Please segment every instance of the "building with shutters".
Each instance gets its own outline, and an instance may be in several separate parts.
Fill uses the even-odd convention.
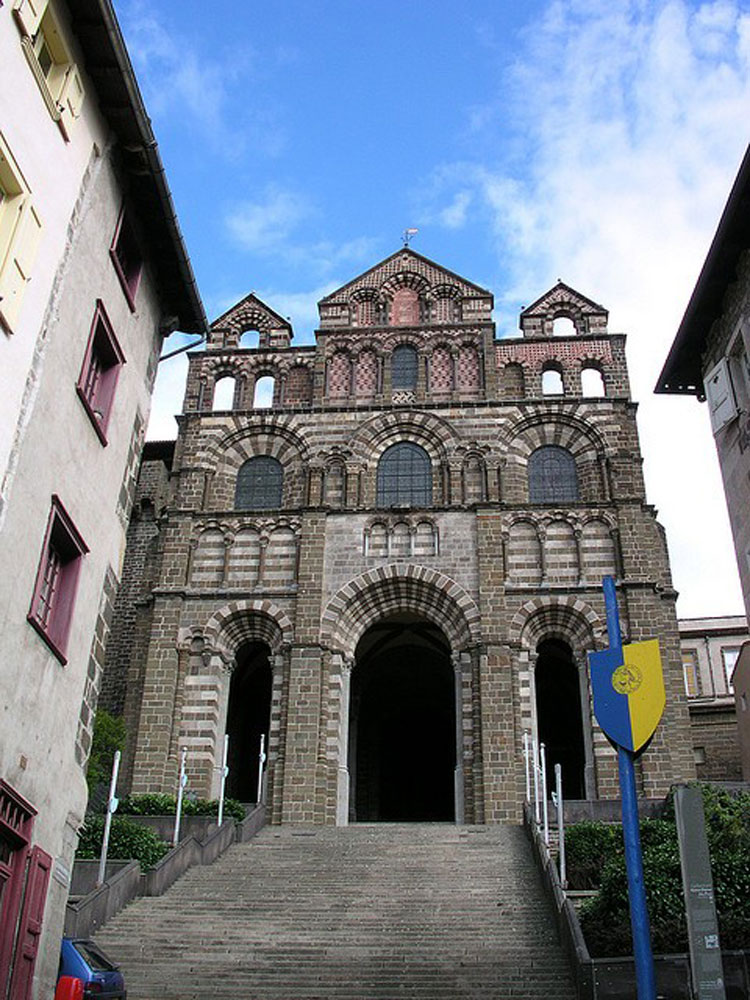
[[[689,394],[706,401],[724,485],[746,613],[750,618],[750,146],[746,152],[697,282],[656,387],[656,393]]]
[[[0,443],[0,653],[0,998],[52,997],[74,852],[87,801],[85,773],[112,605],[117,586],[153,382],[164,333],[176,327],[202,331],[205,320],[155,143],[110,2],[101,0],[17,0],[0,5]]]
[[[192,352],[177,442],[148,446],[131,521],[125,577],[108,651],[102,698],[112,711],[124,713],[131,733],[123,786],[135,793],[175,790],[180,749],[187,748],[188,788],[202,795],[217,795],[225,733],[229,738],[228,794],[255,801],[260,735],[269,749],[263,790],[272,822],[333,823],[426,820],[484,823],[519,820],[524,792],[523,734],[530,731],[546,744],[549,767],[560,761],[568,798],[617,797],[617,758],[593,720],[585,653],[607,645],[601,578],[616,576],[624,632],[629,640],[660,637],[668,705],[652,745],[637,765],[640,790],[645,796],[662,796],[672,783],[696,777],[672,588],[664,534],[645,498],[634,405],[630,398],[623,335],[608,332],[606,309],[561,282],[522,311],[518,333],[496,338],[492,293],[405,247],[321,300],[315,346],[293,346],[290,323],[251,294],[213,322],[206,350]]]

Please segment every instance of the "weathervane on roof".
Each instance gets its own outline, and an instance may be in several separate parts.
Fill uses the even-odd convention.
[[[408,228],[403,231],[402,239],[404,248],[408,247],[411,239],[419,232],[418,228]]]

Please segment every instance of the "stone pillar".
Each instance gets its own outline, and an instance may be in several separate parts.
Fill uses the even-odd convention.
[[[517,822],[521,814],[521,800],[519,778],[522,768],[520,753],[520,737],[517,733],[517,724],[510,652],[506,646],[488,644],[479,654],[480,693],[482,708],[482,726],[481,741],[485,810],[484,821],[488,823]]]
[[[322,648],[317,645],[295,645],[291,647],[290,662],[286,741],[284,769],[284,788],[282,810],[282,823],[323,823],[323,803],[317,799],[318,775],[318,747],[321,701],[321,684]]]

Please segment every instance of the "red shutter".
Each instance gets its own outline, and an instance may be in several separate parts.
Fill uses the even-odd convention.
[[[37,954],[52,860],[51,856],[35,845],[30,852],[24,901],[19,927],[9,1000],[26,1000],[30,997],[34,970]]]

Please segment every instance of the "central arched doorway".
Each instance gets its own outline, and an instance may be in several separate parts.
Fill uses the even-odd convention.
[[[570,647],[566,642],[556,638],[549,638],[538,643],[535,673],[537,728],[539,742],[545,744],[547,787],[551,790],[555,788],[554,764],[561,763],[564,799],[586,799],[585,782],[585,763],[586,759],[582,719],[580,674]]]
[[[455,821],[454,777],[456,762],[455,684],[448,643],[441,629],[416,615],[404,612],[381,620],[366,631],[357,645],[351,684],[349,740],[350,820],[362,822]]]
[[[267,750],[269,728],[272,680],[268,646],[264,642],[251,641],[241,645],[237,651],[235,667],[230,684],[226,731],[229,737],[228,765],[229,769],[226,785],[226,795],[246,803],[255,802],[257,798],[260,740],[261,734],[265,736]]]

